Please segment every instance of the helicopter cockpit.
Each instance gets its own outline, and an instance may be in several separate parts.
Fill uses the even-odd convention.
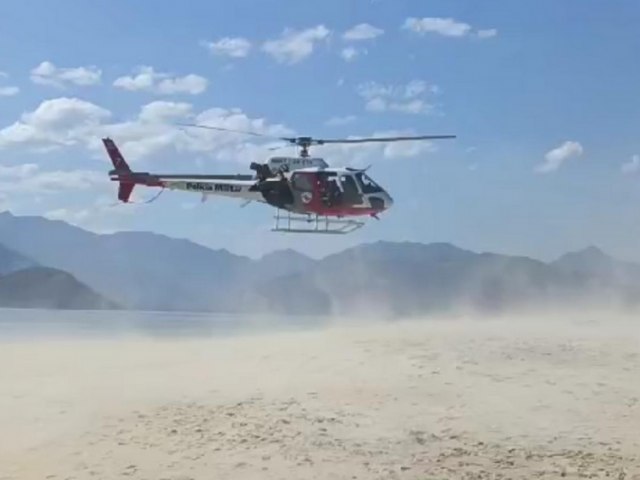
[[[378,193],[383,192],[383,189],[372,179],[364,172],[356,172],[353,176],[363,194]]]
[[[293,172],[290,179],[292,192],[294,199],[299,199],[304,208],[330,209],[337,208],[387,208],[391,205],[392,201],[388,194],[372,179],[364,171],[351,169],[302,169]]]

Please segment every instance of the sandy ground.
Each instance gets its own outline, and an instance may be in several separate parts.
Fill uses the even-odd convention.
[[[235,338],[155,341],[141,338],[0,343],[0,479],[107,479],[122,478],[155,480],[222,479],[479,479],[585,478],[640,479],[640,322],[628,323],[602,318],[600,323],[535,322],[514,319],[498,322],[434,322],[326,329],[322,331],[251,335]]]

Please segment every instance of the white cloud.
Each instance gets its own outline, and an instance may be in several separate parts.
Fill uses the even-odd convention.
[[[368,82],[358,86],[358,93],[365,98],[386,97],[401,99],[410,99],[418,97],[424,94],[433,93],[437,93],[438,89],[435,85],[431,85],[422,80],[413,80],[404,85],[395,86],[393,85],[385,85],[374,82]]]
[[[373,39],[383,34],[384,30],[378,28],[366,23],[362,23],[353,27],[344,33],[343,36],[344,39],[350,41],[359,41]]]
[[[134,118],[113,122],[111,112],[92,103],[73,98],[63,97],[42,102],[33,112],[23,114],[18,121],[0,130],[0,149],[18,147],[39,152],[68,147],[75,147],[87,149],[107,161],[100,139],[105,136],[112,136],[126,153],[127,158],[135,162],[165,152],[185,152],[202,154],[210,158],[228,161],[238,160],[247,165],[252,159],[263,161],[268,152],[264,145],[265,141],[273,143],[270,139],[261,142],[255,138],[233,133],[177,127],[175,123],[196,123],[223,127],[231,129],[261,133],[271,136],[291,136],[293,132],[282,125],[272,124],[261,118],[251,118],[239,109],[212,108],[196,113],[190,103],[157,101],[144,105]]]
[[[635,154],[630,160],[622,165],[621,171],[626,174],[631,174],[640,171],[640,155]]]
[[[430,141],[403,141],[401,142],[349,144],[332,144],[320,147],[316,147],[315,154],[324,157],[332,166],[366,166],[378,160],[399,160],[405,158],[412,158],[437,151],[436,145]],[[391,130],[373,132],[372,137],[406,136],[415,135],[412,131]],[[352,139],[363,138],[355,136],[345,137]]]
[[[24,113],[18,121],[0,130],[0,149],[15,146],[23,145],[35,148],[47,148],[63,146],[72,146],[81,143],[83,136],[90,135],[97,127],[111,116],[111,112],[92,103],[75,98],[62,97],[60,98],[43,101],[34,112]]]
[[[375,98],[368,99],[365,105],[365,110],[372,112],[385,112],[388,108],[388,104],[386,100],[380,97],[373,97]]]
[[[342,126],[347,125],[352,123],[356,121],[356,116],[352,115],[345,116],[338,116],[332,117],[325,122],[325,125],[330,126]]]
[[[5,96],[12,96],[17,95],[20,91],[19,87],[15,86],[6,86],[4,87],[0,87],[0,97]]]
[[[196,95],[204,92],[208,86],[208,82],[205,78],[198,75],[190,74],[182,77],[168,78],[160,81],[160,82],[157,86],[157,91],[158,93],[167,95],[185,93],[186,94]]]
[[[191,114],[193,108],[191,104],[184,102],[155,101],[142,106],[138,119],[143,122],[159,123],[172,121],[176,119],[184,118]]]
[[[572,158],[581,156],[584,150],[581,144],[575,141],[565,141],[564,143],[548,152],[545,156],[545,161],[539,165],[534,169],[539,173],[550,173],[557,170],[568,160]]]
[[[428,153],[434,152],[436,149],[435,145],[431,142],[427,141],[406,141],[404,142],[393,142],[386,145],[383,152],[385,158],[389,159],[412,158]]]
[[[238,37],[230,38],[232,37],[226,37],[214,42],[204,42],[204,46],[212,53],[216,55],[225,56],[233,58],[242,58],[248,55],[252,45],[250,41],[244,38]]]
[[[401,103],[395,103],[393,102],[388,104],[389,110],[409,114],[422,114],[431,112],[433,110],[433,106],[428,104],[422,99],[416,99]]]
[[[44,213],[43,217],[53,220],[58,220],[63,221],[72,225],[82,225],[91,215],[91,210],[86,208],[75,209],[63,207],[64,208],[55,209]]]
[[[436,18],[432,17],[418,18],[411,17],[406,19],[403,28],[408,29],[419,34],[434,33],[451,37],[463,37],[470,33],[472,28],[469,24],[457,21],[451,18]]]
[[[491,38],[497,36],[497,32],[498,33],[496,29],[486,29],[484,30],[480,30],[477,32],[477,36],[482,39],[486,39]]]
[[[0,167],[0,188],[4,193],[15,194],[52,194],[72,190],[91,190],[105,181],[105,174],[101,172],[82,170],[61,171],[57,170],[49,171],[43,171],[39,165],[30,163],[7,167]]]
[[[353,47],[347,47],[342,50],[340,54],[343,59],[347,62],[350,62],[354,60],[360,54],[359,50]]]
[[[4,97],[13,96],[17,95],[20,91],[20,88],[16,86],[0,86],[0,97]],[[0,79],[5,79],[9,78],[9,76],[6,72],[0,71]]]
[[[227,132],[196,129],[187,131],[187,137],[184,141],[184,149],[189,151],[205,153],[215,152],[217,158],[227,161],[238,159],[245,164],[251,161],[265,161],[266,146],[274,146],[274,140],[266,139],[257,144],[255,143],[256,139],[245,135]],[[221,127],[233,130],[254,132],[274,137],[290,136],[294,134],[292,130],[280,124],[271,124],[263,118],[251,118],[239,109],[211,108],[192,116],[194,123]],[[275,141],[278,146],[282,145],[280,141]]]
[[[6,166],[0,165],[0,179],[15,178],[23,178],[33,174],[39,170],[39,166],[36,164],[30,164],[21,164],[13,166]]]
[[[424,114],[432,112],[434,108],[425,98],[429,95],[437,94],[439,90],[436,86],[428,84],[421,80],[414,80],[404,85],[397,86],[389,85],[384,85],[374,82],[370,82],[359,85],[357,89],[358,94],[365,99],[365,110],[372,112],[379,112],[392,111],[409,114]]]
[[[62,68],[58,67],[49,61],[44,61],[35,68],[31,70],[31,81],[37,84],[53,86],[61,88],[72,85],[79,86],[92,86],[100,83],[102,74],[101,70],[94,66],[79,67],[71,68]]]
[[[118,88],[131,91],[143,91],[161,95],[184,94],[197,95],[202,93],[208,88],[208,80],[200,75],[190,74],[183,76],[177,76],[167,73],[156,72],[153,67],[147,66],[141,66],[137,70],[135,75],[119,77],[114,81],[113,85]]]
[[[458,38],[466,37],[472,35],[474,31],[471,25],[451,18],[426,17],[420,18],[410,17],[405,20],[402,28],[413,32],[420,35],[432,34],[436,34],[447,37]],[[496,29],[483,29],[476,32],[477,37],[482,39],[494,37],[498,34]]]
[[[312,54],[317,43],[328,38],[330,32],[323,24],[318,26],[304,30],[298,31],[287,29],[284,31],[279,39],[266,41],[263,45],[262,49],[280,63],[287,64],[293,64],[298,63]]]

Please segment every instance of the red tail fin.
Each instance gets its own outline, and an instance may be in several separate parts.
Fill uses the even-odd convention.
[[[113,140],[109,138],[103,138],[102,140],[104,145],[116,171],[131,172],[130,168]]]
[[[118,199],[126,204],[128,202],[134,188],[135,184],[130,182],[125,182],[121,181],[119,184],[118,195]]]
[[[135,180],[126,177],[133,172],[132,171],[127,163],[113,140],[109,138],[103,138],[102,141],[114,167],[114,171],[111,174],[113,179],[119,181],[118,198],[121,201],[127,203],[135,186]]]

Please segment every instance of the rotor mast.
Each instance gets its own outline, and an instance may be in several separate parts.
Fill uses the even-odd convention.
[[[303,158],[309,158],[310,154],[309,155],[309,150],[310,146],[314,143],[311,137],[300,137],[296,140],[299,147],[300,145],[300,157]]]

